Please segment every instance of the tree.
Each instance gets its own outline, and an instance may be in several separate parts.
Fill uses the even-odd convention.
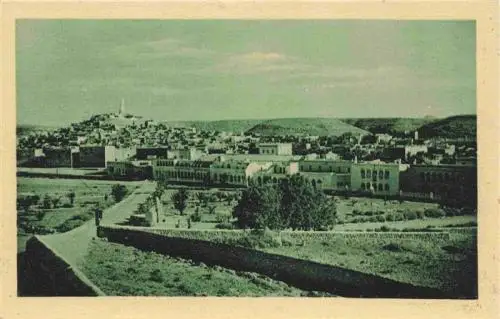
[[[111,194],[116,202],[120,202],[126,195],[128,191],[126,186],[121,184],[117,184],[113,185],[111,190]]]
[[[42,203],[42,207],[45,209],[50,209],[52,204],[52,202],[51,197],[47,194],[46,194],[43,199]]]
[[[234,207],[233,216],[237,219],[236,224],[241,228],[256,228],[261,229],[265,227],[268,227],[272,229],[277,229],[281,228],[281,222],[279,212],[280,194],[278,189],[276,186],[269,183],[259,186],[252,182],[251,182],[248,188],[243,191],[241,198],[237,205]]]
[[[196,195],[196,197],[200,205],[201,206],[205,207],[207,205],[208,199],[205,193],[201,192],[197,192]]]
[[[207,207],[208,213],[209,214],[214,214],[215,212],[216,206],[214,205],[210,205]]]
[[[294,230],[326,230],[330,229],[334,226],[336,219],[336,208],[334,200],[329,199],[321,190],[317,190],[306,180],[302,176],[294,175],[285,180],[278,186],[271,183],[266,183],[263,185],[258,185],[252,182],[250,186],[242,192],[242,195],[233,211],[233,215],[237,220],[237,225],[241,228],[256,228],[283,229],[290,228]]]
[[[180,213],[182,215],[187,206],[187,200],[189,196],[187,190],[184,188],[180,188],[177,192],[173,194],[171,198],[174,204],[174,206]]]
[[[53,208],[57,208],[60,202],[61,198],[59,197],[55,197],[51,199],[53,206]]]
[[[68,199],[69,198],[71,206],[74,206],[74,202],[75,198],[76,195],[74,191],[71,190],[67,195]]]

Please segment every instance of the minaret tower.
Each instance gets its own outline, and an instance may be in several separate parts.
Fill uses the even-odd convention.
[[[125,113],[125,108],[124,99],[122,98],[120,107],[119,111],[119,115],[120,117],[124,117]]]

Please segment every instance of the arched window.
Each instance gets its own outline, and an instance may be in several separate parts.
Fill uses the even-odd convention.
[[[383,191],[383,184],[379,184],[378,187],[378,189],[379,191]]]
[[[361,188],[362,190],[366,190],[366,188],[365,183],[361,183]]]
[[[381,169],[379,172],[379,179],[383,179],[384,175],[383,171]]]
[[[385,184],[385,191],[389,191],[390,187],[389,189],[389,184]]]
[[[365,178],[365,170],[363,169],[361,169],[361,178]],[[364,185],[363,183],[362,185]]]
[[[371,178],[371,170],[367,170],[366,172],[366,176],[367,178]]]

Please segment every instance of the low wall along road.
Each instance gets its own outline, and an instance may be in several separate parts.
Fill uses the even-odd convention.
[[[199,231],[153,230],[116,226],[99,226],[99,237],[106,237],[109,241],[133,246],[140,249],[189,259],[211,265],[216,265],[237,270],[261,273],[267,276],[305,290],[324,291],[347,297],[407,298],[446,298],[445,294],[439,290],[411,285],[380,277],[343,268],[264,252],[200,239],[211,235],[213,240],[219,236],[242,236],[244,232],[220,232],[212,233]]]

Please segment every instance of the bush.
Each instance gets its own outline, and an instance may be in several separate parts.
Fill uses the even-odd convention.
[[[382,215],[377,215],[376,218],[377,221],[380,222],[385,222],[386,220],[386,218]]]
[[[405,219],[408,220],[413,220],[417,219],[417,215],[415,211],[406,211],[404,214]]]
[[[394,221],[403,221],[404,219],[404,218],[403,214],[399,213],[398,213],[394,215]]]
[[[386,219],[387,221],[391,221],[391,222],[395,220],[395,216],[392,214],[387,214]]]
[[[441,209],[432,208],[424,210],[424,214],[425,216],[431,218],[440,218],[445,216],[445,212]]]
[[[379,216],[370,216],[368,219],[369,222],[376,222],[377,221],[377,217]]]
[[[215,225],[215,228],[218,229],[235,229],[235,227],[233,223],[227,222],[221,222],[223,223],[219,223]]]
[[[202,218],[201,212],[200,214],[199,211],[194,211],[196,212],[190,215],[190,220],[193,222],[200,222]]]
[[[390,230],[390,228],[388,226],[384,225],[380,227],[380,231],[385,232],[391,231]]]
[[[216,214],[216,220],[218,223],[222,223],[229,222],[231,215],[229,213],[225,212],[220,212]]]
[[[416,212],[417,218],[420,219],[424,219],[425,216],[424,211],[419,210],[417,211]]]
[[[149,279],[156,282],[161,283],[164,281],[164,277],[163,274],[160,269],[155,269],[150,273],[150,277]]]
[[[357,216],[355,215],[360,215],[361,213],[358,209],[354,209],[352,212],[352,215]]]
[[[126,186],[121,184],[116,184],[112,186],[111,190],[111,194],[116,202],[120,202],[126,196],[128,192],[128,190]]]
[[[234,241],[233,244],[236,245],[254,249],[259,248],[263,248],[278,247],[282,245],[280,237],[275,235],[275,234],[267,229],[260,230],[254,229],[249,234],[244,237],[239,238]]]
[[[400,252],[406,250],[407,250],[399,244],[397,243],[390,243],[382,247],[382,249],[393,252]]]

